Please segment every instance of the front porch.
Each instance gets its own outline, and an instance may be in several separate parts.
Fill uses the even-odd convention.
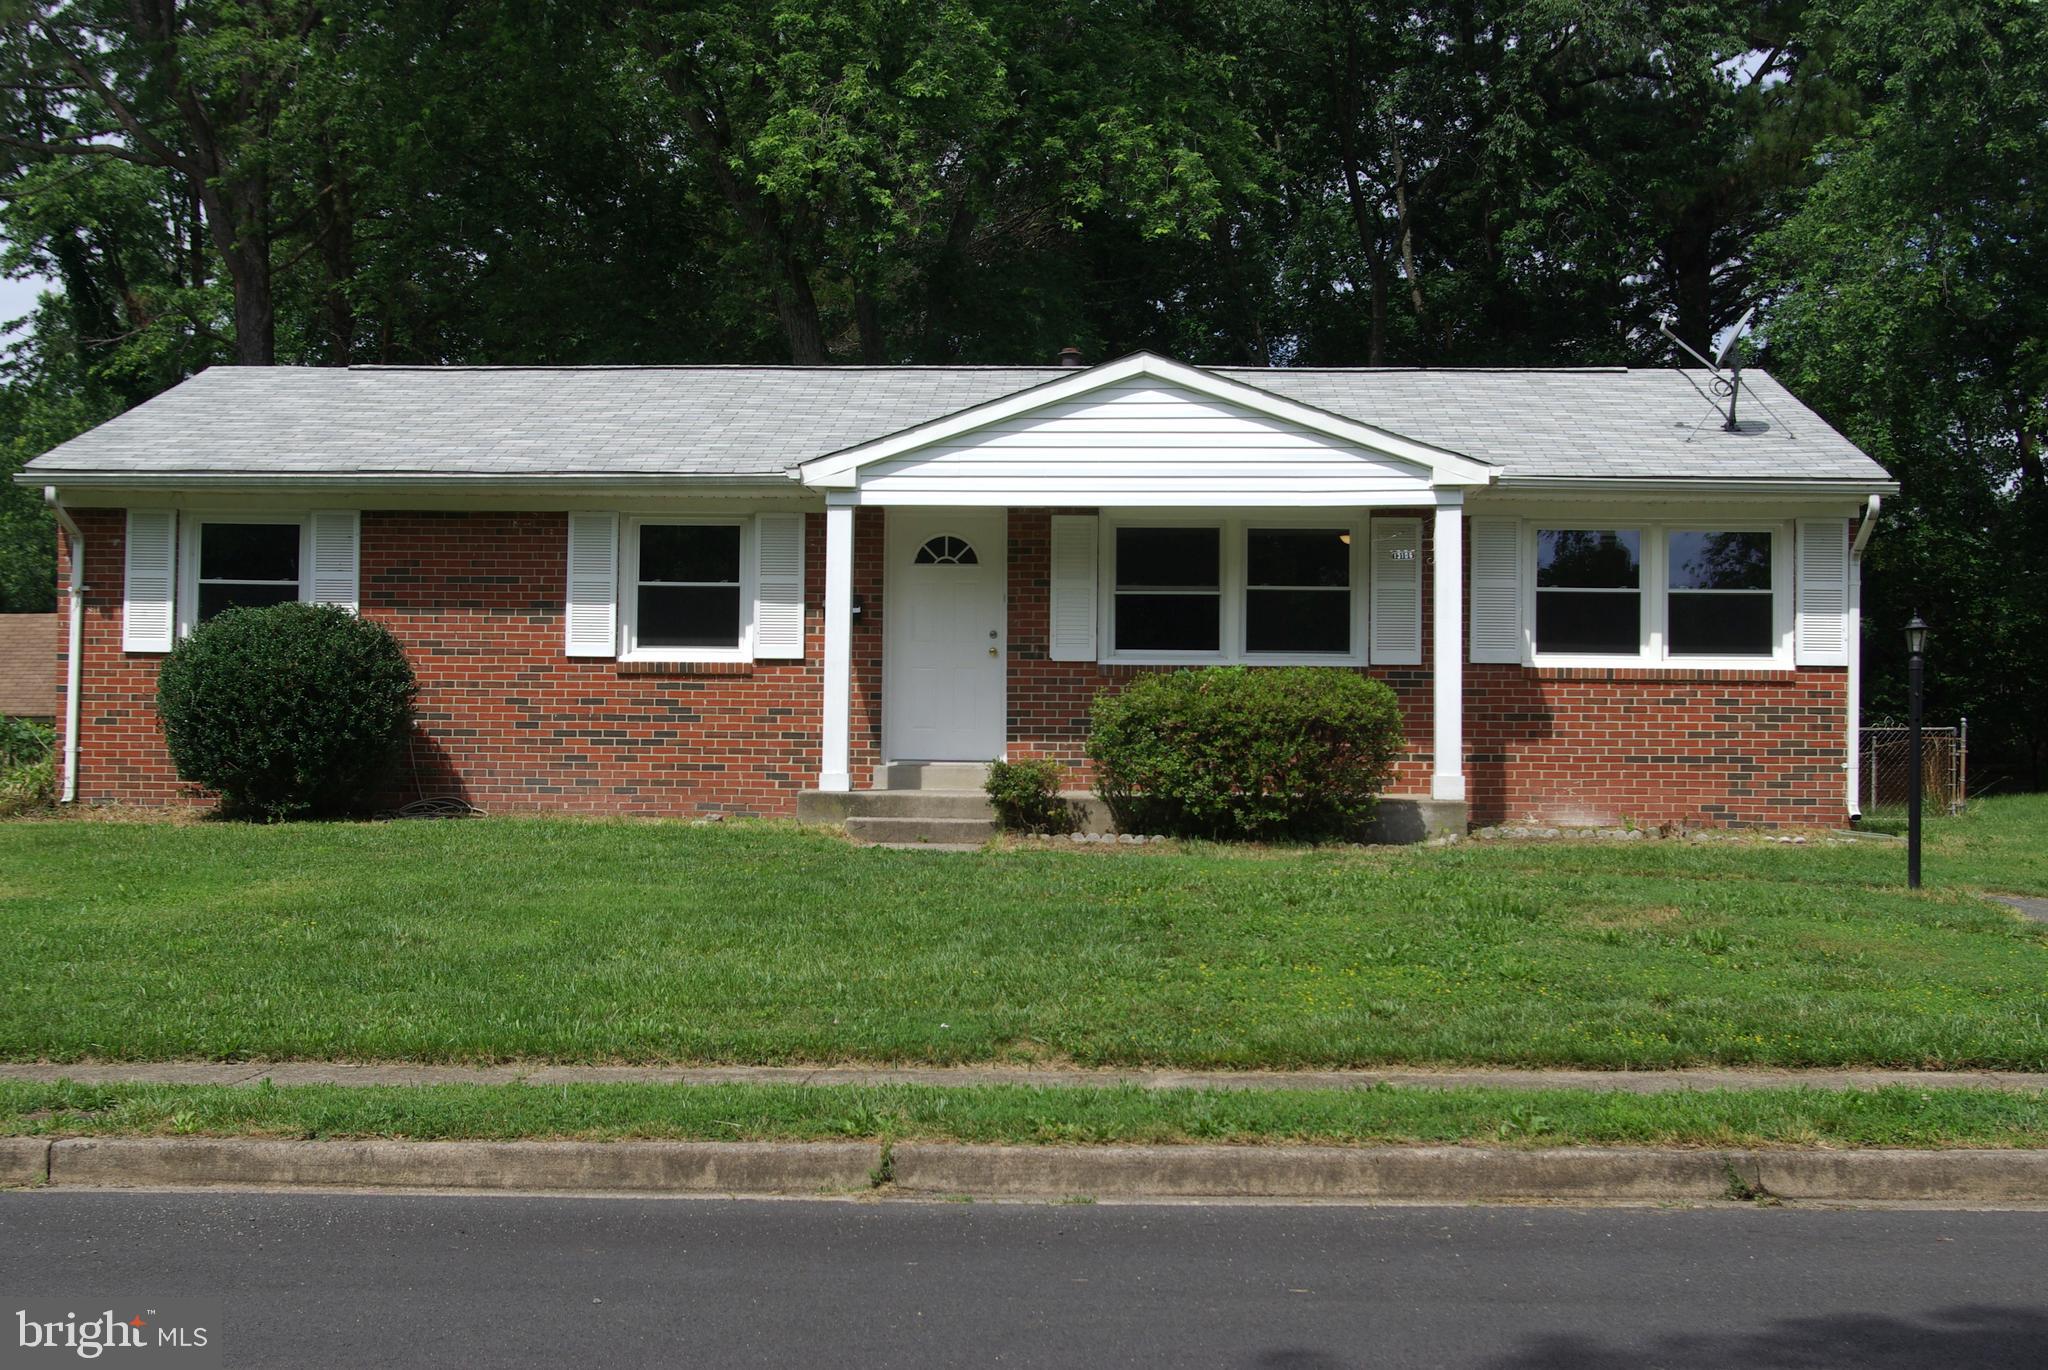
[[[1327,663],[1385,680],[1400,700],[1410,742],[1373,839],[1405,843],[1466,829],[1462,728],[1462,557],[1439,552],[1462,546],[1462,500],[1438,503],[1305,511],[1249,508],[1118,510],[1059,508],[829,507],[825,517],[821,767],[817,782],[796,800],[799,821],[842,825],[862,840],[950,845],[981,842],[995,830],[980,786],[989,760],[1047,756],[1071,768],[1071,801],[1084,831],[1109,831],[1107,810],[1089,791],[1085,750],[1092,699],[1144,673],[1223,661],[1298,663],[1318,656],[1242,649],[1273,640],[1255,621],[1277,593],[1246,582],[1247,547],[1268,532],[1329,545],[1341,564],[1313,594],[1331,601]],[[1219,651],[1133,660],[1118,639],[1118,529],[1190,530],[1217,543],[1218,585],[1201,593],[1213,602]]]
[[[1368,672],[1387,681],[1399,698],[1412,750],[1395,778],[1401,796],[1433,806],[1404,829],[1450,826],[1447,806],[1464,804],[1464,510],[1466,495],[1495,479],[1490,465],[1156,357],[1106,364],[805,465],[800,478],[825,497],[820,795],[897,790],[902,765],[1048,756],[1069,766],[1085,785],[1089,704],[1141,672],[1207,665],[1321,665]]]

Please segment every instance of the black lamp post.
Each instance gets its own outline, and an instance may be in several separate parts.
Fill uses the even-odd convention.
[[[1908,885],[1912,890],[1921,887],[1921,837],[1924,760],[1922,731],[1924,658],[1930,628],[1915,611],[1905,629],[1909,654],[1909,724],[1911,751],[1911,765],[1908,784]]]

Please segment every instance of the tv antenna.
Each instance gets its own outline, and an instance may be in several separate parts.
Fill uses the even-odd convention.
[[[1697,361],[1710,372],[1709,389],[1717,400],[1725,401],[1723,431],[1738,432],[1737,409],[1741,393],[1742,337],[1757,310],[1753,305],[1737,321],[1713,360],[1708,359],[1676,335],[1669,326],[1668,318],[1659,318],[1658,330],[1685,353]]]

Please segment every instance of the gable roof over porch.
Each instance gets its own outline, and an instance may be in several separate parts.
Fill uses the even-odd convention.
[[[1433,488],[1483,486],[1498,474],[1492,465],[1227,378],[1147,354],[1137,354],[968,409],[804,465],[800,474],[806,485],[894,503],[1181,504],[1322,504],[1405,499],[1428,503]]]

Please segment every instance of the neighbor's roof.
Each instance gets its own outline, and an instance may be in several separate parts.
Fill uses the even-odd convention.
[[[212,368],[34,460],[28,479],[313,476],[475,477],[786,476],[793,466],[1075,373],[1059,367],[683,367],[611,368]],[[1284,369],[1220,367],[1207,369],[1245,384],[1499,466],[1505,483],[1544,478],[1888,481],[1882,469],[1763,372],[1744,373],[1743,433],[1727,434],[1694,377],[1674,370]]]
[[[59,690],[53,668],[58,642],[58,616],[53,613],[36,614],[0,614],[0,717],[55,718]]]

